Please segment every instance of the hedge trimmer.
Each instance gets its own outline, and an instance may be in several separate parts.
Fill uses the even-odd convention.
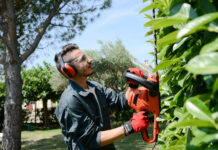
[[[151,112],[154,116],[153,133],[153,137],[149,139],[148,133],[146,128],[142,133],[143,138],[145,142],[150,143],[156,142],[155,143],[154,148],[157,142],[159,132],[160,132],[159,128],[158,123],[156,120],[160,113],[160,103],[159,82],[159,78],[158,73],[157,71],[153,77],[150,73],[147,77],[143,75],[143,71],[135,68],[129,68],[129,70],[125,73],[125,77],[130,84],[138,84],[143,85],[132,92],[131,91],[128,101],[129,106],[138,112],[144,110]],[[158,65],[157,60],[157,55],[156,36],[156,32],[157,31],[153,30],[154,54],[155,62],[155,66],[157,66]],[[152,9],[152,18],[155,19],[155,9]]]
[[[144,141],[148,143],[152,143],[156,141],[159,133],[159,128],[158,123],[156,120],[160,113],[159,91],[158,76],[156,73],[154,76],[149,75],[148,77],[143,76],[141,77],[137,75],[134,73],[136,69],[137,68],[129,68],[129,72],[128,70],[125,74],[125,78],[126,78],[128,82],[134,82],[134,83],[142,85],[142,86],[131,92],[129,96],[128,102],[129,106],[135,110],[137,112],[139,112],[145,110],[150,112],[153,113],[154,117],[153,130],[153,138],[149,138],[148,135],[147,129],[142,132],[143,137]]]

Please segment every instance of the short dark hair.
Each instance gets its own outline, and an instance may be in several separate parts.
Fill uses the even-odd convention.
[[[80,49],[79,48],[77,44],[70,44],[72,43],[68,44],[62,47],[62,49],[60,53],[56,54],[55,55],[54,61],[55,61],[57,69],[58,68],[60,68],[60,64],[58,60],[58,55],[61,54],[61,58],[62,57],[64,62],[67,63],[71,63],[69,61],[71,60],[69,59],[64,59],[63,57],[68,55],[69,52],[71,52],[76,49]]]

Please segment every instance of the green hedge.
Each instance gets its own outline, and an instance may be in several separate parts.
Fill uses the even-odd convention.
[[[161,104],[162,108],[160,117],[158,119],[159,122],[166,123],[167,127],[160,133],[159,143],[160,145],[160,149],[175,150],[185,149],[190,150],[206,150],[204,149],[212,150],[218,149],[218,33],[218,2],[215,0],[156,0],[140,12],[143,13],[154,8],[158,11],[156,19],[152,19],[145,23],[145,27],[149,27],[153,30],[157,30],[157,43],[159,64],[153,71],[159,71],[160,75]],[[150,31],[145,35],[150,35],[151,31]],[[147,13],[145,16],[151,18]]]

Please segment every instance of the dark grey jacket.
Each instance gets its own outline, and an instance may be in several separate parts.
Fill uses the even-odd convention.
[[[88,91],[85,90],[78,85],[74,82],[70,81],[70,83],[67,88],[63,93],[60,101],[56,109],[56,116],[62,129],[62,133],[69,150],[115,150],[113,144],[104,147],[100,147],[100,141],[101,131],[111,129],[109,115],[109,106],[115,109],[118,111],[129,108],[124,92],[118,93],[111,89],[106,88],[99,84],[95,82],[91,81],[87,81],[88,85],[95,90],[96,95],[98,99],[96,100],[94,95]]]

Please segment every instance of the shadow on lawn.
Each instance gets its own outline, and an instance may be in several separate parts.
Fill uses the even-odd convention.
[[[67,148],[66,144],[64,143],[62,135],[56,135],[52,137],[53,138],[44,139],[36,141],[26,141],[22,142],[22,150],[55,150],[53,149],[58,150],[66,150]]]
[[[46,139],[43,139],[35,141],[34,140],[24,141],[22,143],[22,150],[54,150],[52,149],[59,150],[67,150],[67,145],[64,143],[63,138],[61,134],[58,134]],[[154,143],[151,144],[145,143],[142,137],[141,133],[134,133],[136,134],[132,134],[124,138],[123,138],[116,142],[114,144],[116,148],[116,150],[151,150],[154,144]],[[152,131],[153,129],[152,122],[150,126],[148,129],[148,133],[150,138],[152,137]],[[161,130],[162,129],[166,126],[162,124],[160,126]],[[158,150],[158,144],[155,148],[155,150]]]
[[[22,150],[60,150],[67,150],[67,147],[64,142],[63,139],[62,135],[56,135],[52,137],[53,138],[39,140],[37,141],[28,141],[22,142]],[[151,150],[153,146],[153,144],[148,144],[144,142],[142,138],[140,133],[136,133],[138,134],[133,134],[118,141],[114,143],[117,150]]]
[[[62,135],[55,135],[50,138],[46,139],[36,140],[38,141],[31,140],[22,142],[22,150],[61,150],[67,150],[67,145],[64,143]],[[151,150],[154,144],[154,143],[151,144],[145,143],[142,137],[141,133],[136,133],[134,134],[133,134],[121,139],[118,141],[114,143],[116,150]],[[155,150],[158,150],[158,144],[155,148]],[[150,130],[153,128],[149,127],[151,128]],[[150,135],[151,137],[151,132]]]
[[[144,141],[142,137],[141,133],[137,133],[130,135],[114,143],[117,150],[151,150],[154,144],[155,143],[150,144],[145,142]],[[156,145],[155,150],[157,150],[157,146]]]
[[[135,133],[133,134],[132,134],[126,137],[121,139],[118,141],[114,143],[117,150],[152,150],[152,149],[154,145],[154,143],[148,143],[144,142],[143,138],[141,133]],[[147,130],[149,137],[149,138],[153,138],[153,123],[151,120],[150,125],[147,129]],[[166,126],[166,125],[162,123],[159,124],[160,129],[160,133]],[[158,150],[158,144],[157,144],[154,149],[154,150]]]

